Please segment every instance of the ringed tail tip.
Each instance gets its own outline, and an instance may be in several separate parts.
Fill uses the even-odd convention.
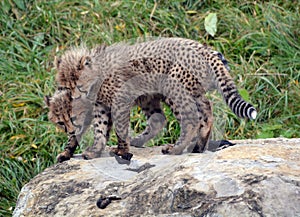
[[[255,110],[253,110],[250,114],[251,119],[254,119],[252,120],[256,119],[257,115],[257,111]]]

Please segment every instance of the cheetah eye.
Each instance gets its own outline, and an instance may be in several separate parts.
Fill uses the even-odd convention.
[[[60,121],[56,123],[59,125],[62,126],[66,125],[63,123],[65,122]]]

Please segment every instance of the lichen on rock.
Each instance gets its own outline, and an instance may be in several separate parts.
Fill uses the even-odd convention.
[[[81,160],[75,159],[50,167],[27,183],[21,191],[13,216],[151,216],[241,216],[300,216],[300,139],[270,139],[268,140],[257,140],[235,141],[238,145],[215,152],[205,152],[201,154],[184,154],[177,156],[165,156],[160,153],[161,148],[157,147],[140,149],[131,148],[134,156],[130,165],[118,164],[113,157],[107,157],[90,160]],[[103,198],[104,205],[100,210],[96,203],[99,198]]]

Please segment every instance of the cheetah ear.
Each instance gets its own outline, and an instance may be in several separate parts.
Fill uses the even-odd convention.
[[[61,64],[61,60],[62,62],[61,58],[55,57],[54,64],[55,68],[58,69],[60,64]]]
[[[80,60],[77,68],[79,69],[77,70],[81,70],[85,68],[83,67],[90,65],[91,63],[91,57],[87,56],[82,56]]]
[[[44,102],[48,108],[49,106],[50,108],[50,103],[51,97],[46,95],[45,97],[44,95]]]

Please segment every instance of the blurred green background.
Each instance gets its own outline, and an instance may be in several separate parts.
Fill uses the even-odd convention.
[[[180,37],[190,38],[209,45],[224,54],[230,65],[232,74],[242,95],[258,108],[258,118],[254,121],[241,120],[235,116],[223,102],[220,95],[214,93],[209,96],[215,104],[215,132],[221,132],[220,137],[227,139],[263,138],[283,136],[289,138],[300,137],[300,32],[299,1],[232,1],[228,0],[208,1],[95,1],[68,0],[64,1],[45,1],[1,0],[0,5],[0,121],[0,159],[1,163],[0,184],[0,216],[11,216],[21,187],[37,174],[55,163],[55,157],[63,149],[67,142],[66,135],[47,120],[47,110],[43,102],[43,95],[52,94],[55,88],[53,63],[54,57],[69,47],[85,43],[89,48],[99,43],[110,44],[134,38],[149,36]],[[149,145],[157,145],[174,142],[178,136],[179,126],[169,110],[165,107],[169,122],[161,137],[150,142]],[[217,13],[217,31],[213,38],[205,29],[204,20],[211,13]],[[136,107],[132,113],[132,128],[138,132],[145,127],[144,117]],[[92,143],[92,133],[88,132],[80,148]],[[109,144],[117,144],[113,134]]]

